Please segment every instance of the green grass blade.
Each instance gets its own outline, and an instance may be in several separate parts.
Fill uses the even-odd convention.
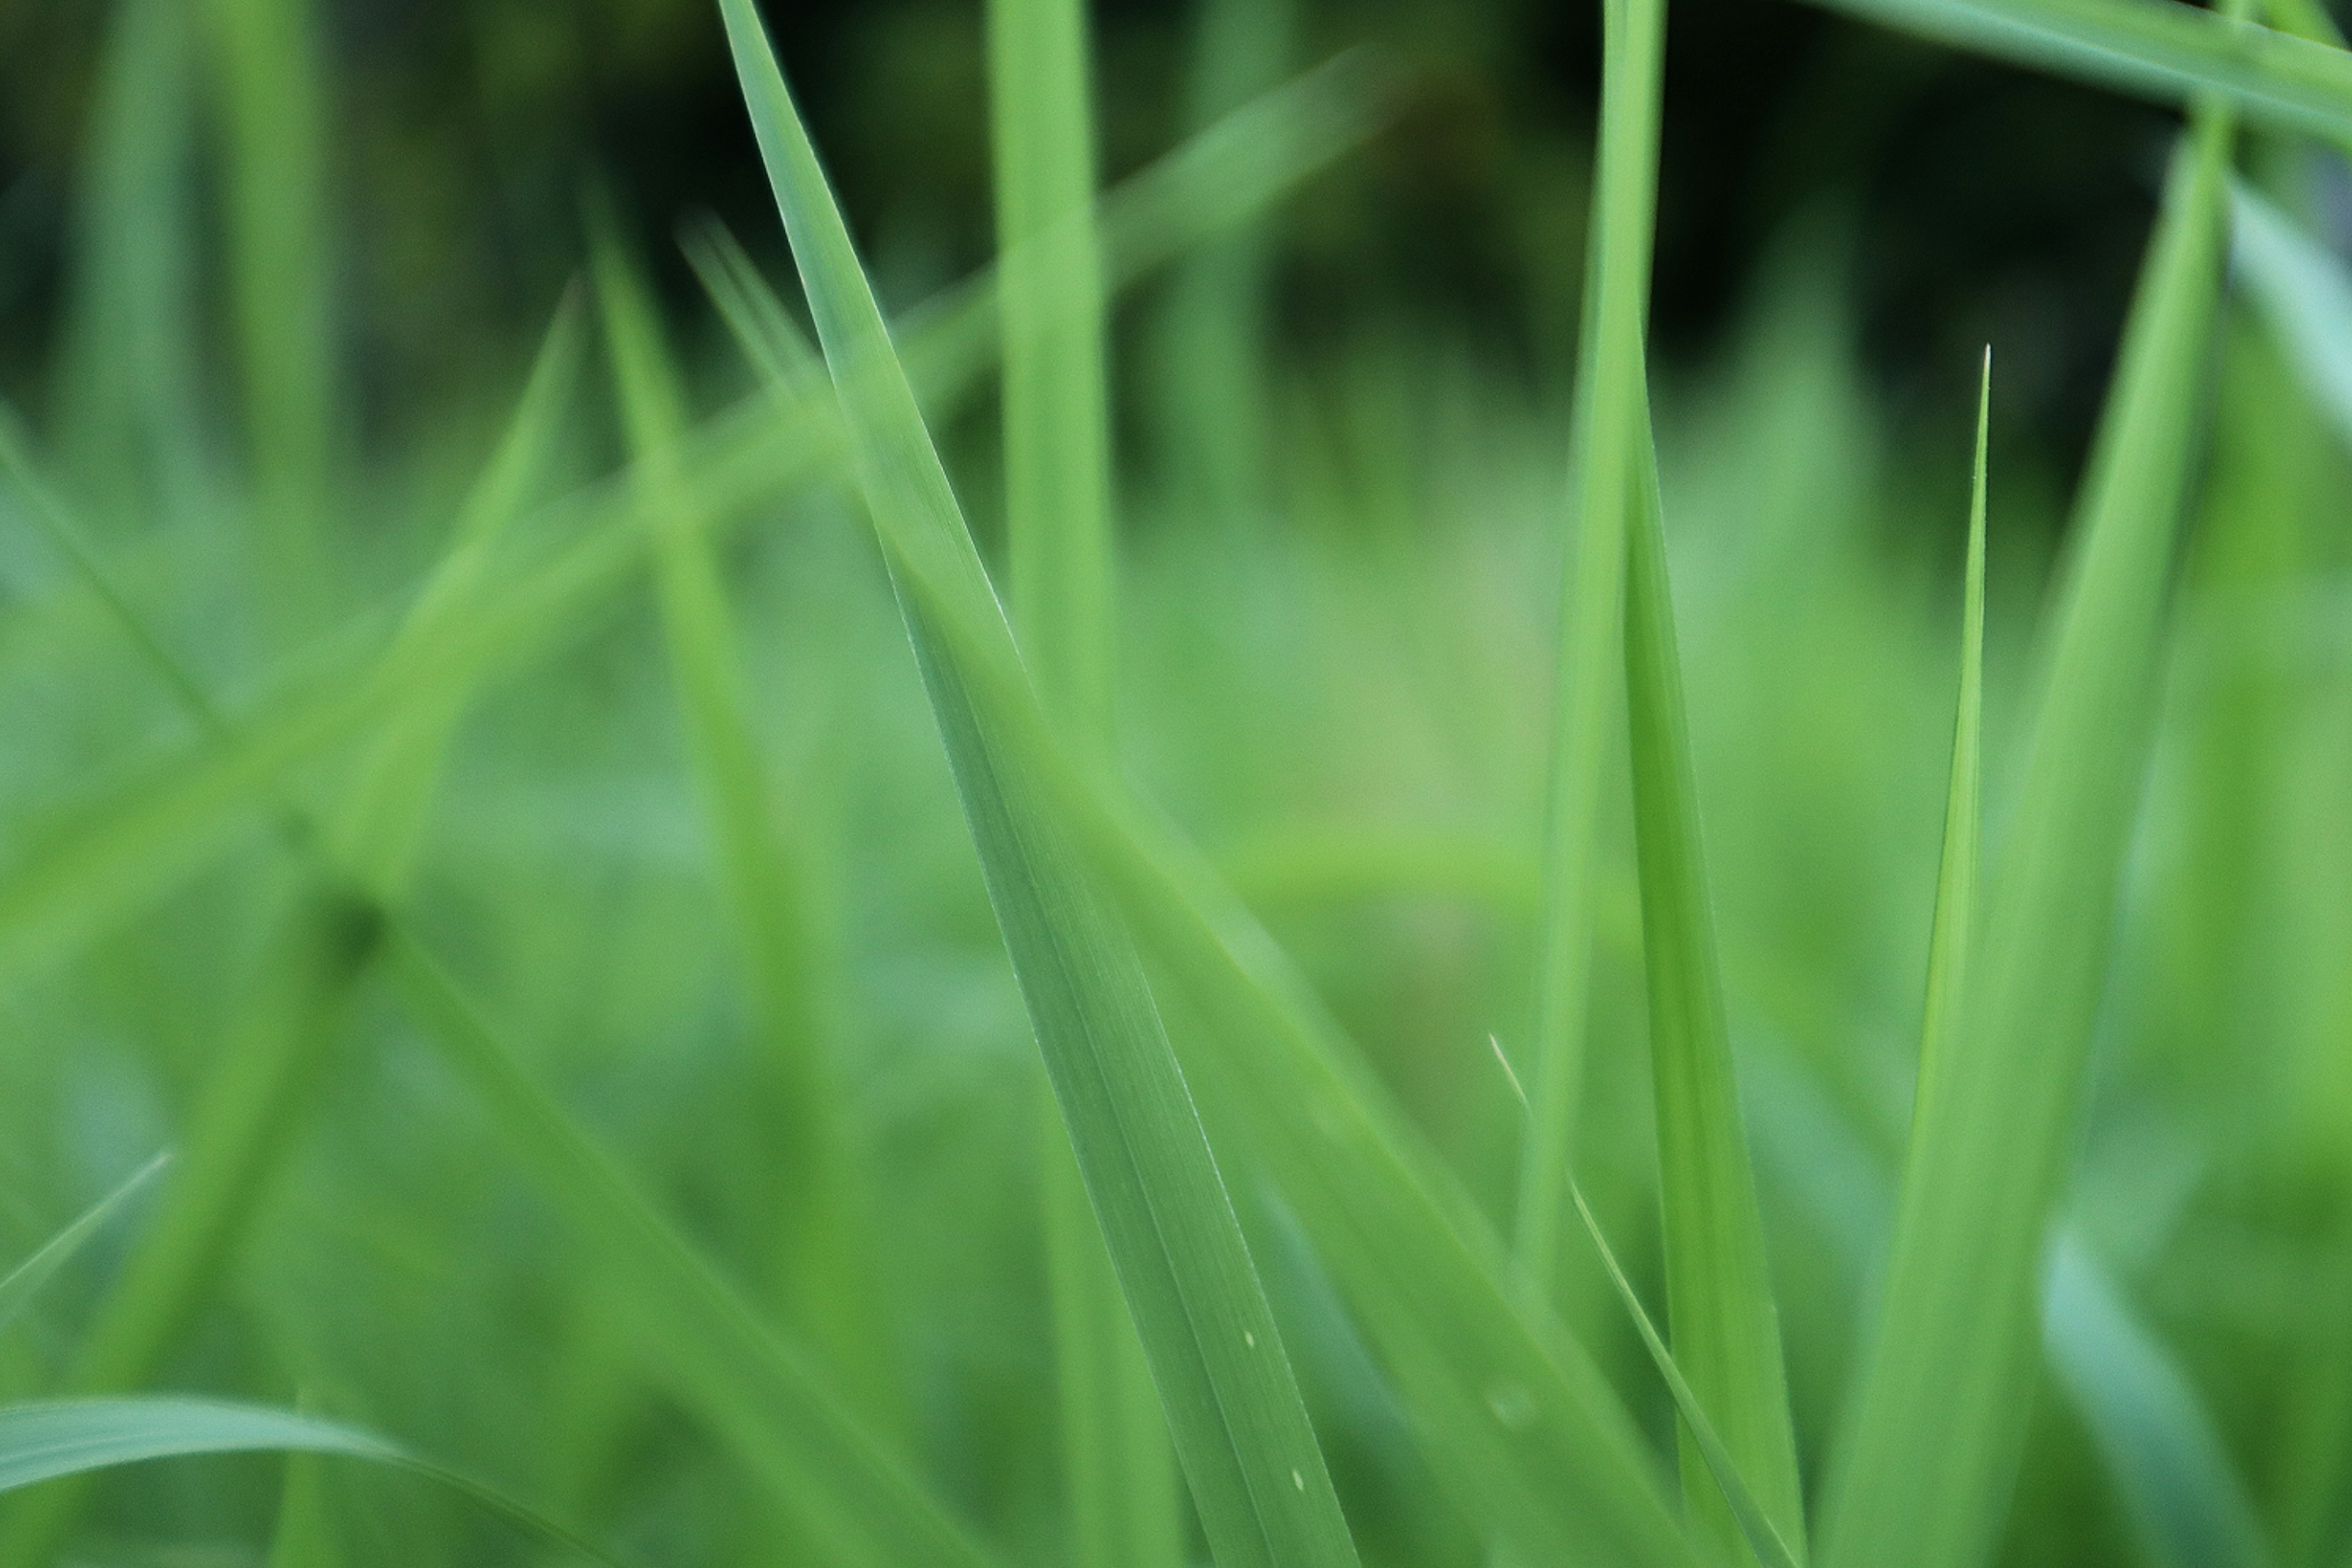
[[[1961,662],[1937,895],[1931,933],[1914,1121],[1922,1114],[1926,1089],[1943,1076],[1937,1065],[1958,1030],[1969,952],[1973,940],[1981,855],[1982,691],[1987,532],[1990,353],[1988,347],[1981,376],[1964,591]]]
[[[1776,1304],[1733,1060],[1704,853],[1654,459],[1639,472],[1627,554],[1625,629],[1627,703],[1651,1037],[1669,1324],[1677,1360],[1780,1538],[1802,1547],[1804,1519]],[[1682,1470],[1693,1517],[1723,1545],[1736,1549],[1740,1525],[1710,1484],[1712,1467],[1686,1427]],[[1643,419],[1636,450],[1647,460],[1650,442]]]
[[[168,1151],[154,1157],[0,1279],[0,1327],[5,1327],[24,1313],[44,1285],[169,1164],[173,1157]]]
[[[2062,1233],[2050,1248],[2042,1289],[2043,1340],[2051,1369],[2094,1436],[2146,1552],[2162,1568],[2263,1568],[2272,1559],[2252,1506],[2195,1390],[2158,1339],[2134,1317],[2116,1285],[2079,1238]]]
[[[772,805],[776,791],[756,732],[731,613],[706,534],[681,500],[687,487],[677,467],[688,420],[677,372],[646,288],[604,226],[595,247],[598,289],[646,526],[656,537],[655,563],[661,618],[695,776],[753,1009],[758,1043],[751,1079],[762,1163],[756,1223],[774,1227],[759,1247],[787,1318],[823,1352],[877,1417],[893,1405],[887,1325],[865,1240],[872,1227],[833,1055],[839,1046],[838,1009],[824,971],[830,948],[813,881],[812,856]]]
[[[325,1467],[315,1453],[298,1452],[288,1455],[267,1568],[336,1568],[342,1559],[337,1548],[327,1487]]]
[[[173,1397],[52,1400],[0,1408],[0,1494],[132,1464],[180,1458],[259,1452],[323,1455],[352,1458],[406,1469],[446,1484],[503,1514],[550,1542],[591,1562],[611,1564],[614,1559],[530,1506],[467,1471],[430,1459],[371,1432],[308,1415],[254,1405]]]
[[[2165,102],[2186,103],[2200,91],[2216,93],[2254,122],[2342,142],[2352,139],[2352,55],[2220,12],[2168,0],[1815,0],[1832,9],[1977,53]]]
[[[987,686],[994,710],[1023,728],[1056,814],[1074,825],[1153,961],[1177,980],[1201,1023],[1174,1037],[1221,1133],[1247,1147],[1273,1175],[1397,1381],[1432,1467],[1480,1529],[1535,1561],[1592,1559],[1642,1564],[1687,1564],[1696,1560],[1670,1509],[1657,1468],[1602,1374],[1556,1318],[1528,1299],[1476,1206],[1277,946],[1199,856],[1063,751],[1013,654],[979,562],[944,575],[916,569],[917,549],[896,545],[901,587]],[[877,512],[877,528],[901,530],[901,520]]]
[[[1798,1568],[1798,1559],[1747,1484],[1722,1437],[1640,1300],[1580,1192],[1571,1184],[1570,1197],[1578,1215],[1656,1370],[1667,1384],[1687,1433],[1703,1455],[1711,1478],[1732,1512],[1751,1552],[1765,1568]]]
[[[1544,874],[1531,1067],[1531,1112],[1524,1140],[1514,1221],[1515,1251],[1534,1289],[1548,1295],[1555,1274],[1564,1200],[1581,1095],[1594,932],[1601,786],[1618,742],[1622,684],[1625,539],[1636,491],[1635,459],[1651,271],[1664,33],[1664,0],[1604,5],[1603,85],[1592,229],[1587,250],[1584,311],[1573,437],[1576,480],[1560,616],[1549,796],[1544,828]]]
[[[1125,929],[1084,873],[1061,826],[1040,801],[1034,762],[978,702],[964,665],[911,602],[908,617],[999,919],[1093,1201],[1148,1355],[1213,1553],[1223,1566],[1355,1563],[1353,1548],[1248,1249]],[[871,511],[889,516],[894,568],[954,572],[985,592],[961,518],[845,230],[751,5],[728,0],[723,8],[740,79],[849,424]]]
[[[1989,882],[1984,945],[1970,966],[1959,1029],[1923,1088],[1884,1300],[1825,1514],[1824,1559],[1835,1564],[1975,1565],[1989,1553],[2017,1461],[2028,1392],[2035,1266],[2071,1149],[2120,872],[2147,753],[2152,683],[2160,661],[2164,606],[2197,430],[2198,392],[2220,285],[2231,132],[2227,112],[2206,109],[2177,155],[2088,477],[2010,837]]]
[[[2345,441],[2352,444],[2352,273],[2337,255],[2303,231],[2293,219],[2241,183],[2231,189],[2234,270],[2316,404],[2326,414]]]

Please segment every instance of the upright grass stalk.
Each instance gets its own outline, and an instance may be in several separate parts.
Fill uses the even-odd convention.
[[[1084,0],[990,0],[987,11],[1002,316],[1003,441],[1011,610],[1024,664],[1050,716],[1075,752],[1110,766],[1115,741],[1115,531],[1104,268],[1092,214],[1097,176]],[[1041,1186],[1054,1316],[1071,1562],[1078,1568],[1177,1568],[1184,1557],[1175,1467],[1151,1378],[1060,1117],[1049,1104],[1041,1123]]]
[[[1780,1540],[1801,1556],[1805,1540],[1802,1501],[1774,1294],[1732,1054],[1704,858],[1654,458],[1644,414],[1638,432],[1636,492],[1627,565],[1625,664],[1670,1332],[1675,1360]],[[1695,1428],[1685,1423],[1681,1450],[1685,1501],[1699,1527],[1727,1552],[1738,1552],[1746,1531]]]
[[[834,1059],[840,1032],[818,960],[827,952],[809,865],[772,803],[776,794],[757,738],[730,607],[707,537],[683,500],[687,487],[677,467],[688,423],[682,390],[648,291],[606,223],[595,247],[598,289],[646,526],[656,536],[655,563],[661,616],[697,784],[752,1008],[757,1044],[752,1073],[760,1178],[750,1205],[764,1236],[758,1247],[787,1321],[823,1353],[872,1415],[893,1425],[887,1321],[866,1243],[872,1225]]]
[[[1934,1568],[1971,1568],[1990,1555],[2017,1462],[2030,1395],[2036,1265],[2073,1142],[2125,850],[2147,754],[2168,587],[2197,434],[2200,385],[2221,279],[2232,115],[2210,103],[2200,108],[2173,164],[2085,485],[2010,835],[1990,882],[1980,960],[1969,964],[1957,1029],[1922,1084],[1883,1304],[1825,1510],[1823,1560],[1839,1568],[1901,1562]]]
[[[1626,531],[1636,497],[1640,409],[1645,398],[1643,351],[1652,258],[1664,49],[1664,0],[1602,0],[1603,51],[1601,107],[1571,449],[1574,479],[1560,619],[1550,778],[1543,840],[1543,884],[1530,1071],[1530,1115],[1523,1144],[1515,1212],[1514,1252],[1532,1290],[1548,1300],[1556,1274],[1575,1127],[1580,1110],[1599,876],[1599,814],[1603,778],[1618,741]]]
[[[259,574],[268,621],[281,637],[307,631],[333,563],[326,540],[337,406],[327,202],[327,116],[311,0],[205,0],[213,37],[228,180],[229,269],[250,460],[255,478]]]
[[[946,574],[979,596],[989,593],[960,511],[855,250],[750,0],[722,0],[740,82],[845,411],[862,484],[902,593],[902,604],[995,909],[1092,1199],[1151,1366],[1213,1553],[1223,1568],[1352,1567],[1357,1559],[1263,1289],[1126,930],[1079,860],[1066,828],[1041,795],[1035,751],[979,677],[992,665],[1019,668],[1002,614],[992,615],[979,669],[950,643],[903,584],[907,576]]]

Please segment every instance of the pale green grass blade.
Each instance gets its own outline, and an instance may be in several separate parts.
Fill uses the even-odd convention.
[[[2177,0],[1815,0],[1834,10],[1993,58],[2166,102],[2186,103],[2200,90],[2218,93],[2253,121],[2342,142],[2352,139],[2352,57],[2338,49]]]
[[[2224,112],[2206,109],[2177,155],[2084,490],[2010,836],[1989,882],[1984,944],[1970,964],[1959,1030],[1935,1061],[1936,1081],[1924,1084],[1883,1304],[1825,1510],[1823,1557],[1834,1564],[1975,1565],[1990,1552],[2016,1464],[2030,1381],[2034,1273],[2053,1205],[2067,1169],[2123,858],[2147,755],[2152,684],[2161,660],[2163,613],[2189,467],[2197,450],[2199,381],[2219,295],[2231,127]]]
[[[234,743],[199,747],[99,801],[77,822],[0,872],[0,974],[47,959],[207,863],[239,824],[270,803],[282,773],[449,684],[467,685],[579,627],[640,568],[649,545],[628,483],[595,485],[539,516],[533,537],[556,540],[495,577],[499,590],[438,637],[370,659],[347,659],[269,698],[262,710],[244,716]],[[1115,280],[1129,282],[1191,244],[1252,214],[1360,142],[1378,119],[1378,82],[1359,60],[1342,58],[1235,113],[1129,181],[1104,201],[1101,229]],[[714,531],[741,523],[755,504],[833,473],[844,459],[830,389],[821,399],[782,404],[767,396],[699,430],[680,466],[694,479],[693,510]],[[984,276],[916,313],[908,327],[908,366],[924,395],[941,407],[968,395],[997,349],[993,279]]]
[[[758,1031],[750,1109],[761,1126],[760,1215],[776,1233],[761,1240],[772,1288],[792,1323],[817,1347],[877,1418],[893,1406],[887,1325],[866,1240],[873,1226],[834,1058],[839,1045],[838,1005],[824,970],[829,951],[813,879],[812,854],[775,806],[778,786],[761,752],[732,616],[707,536],[680,501],[687,488],[677,466],[688,416],[677,372],[646,286],[604,226],[595,246],[598,289],[646,527],[656,536],[655,563],[662,624],[718,876],[723,888]]]
[[[267,606],[281,635],[302,631],[317,611],[333,563],[325,536],[337,434],[337,386],[328,206],[328,100],[318,54],[312,0],[205,0],[219,93],[217,125],[225,140],[231,288],[249,456],[255,475],[257,547]]]
[[[1554,1281],[1572,1145],[1581,1102],[1594,936],[1601,792],[1622,732],[1625,534],[1634,504],[1654,209],[1664,32],[1664,0],[1604,4],[1603,85],[1592,228],[1588,244],[1573,442],[1575,481],[1560,615],[1550,782],[1544,829],[1542,914],[1537,949],[1530,1117],[1525,1132],[1514,1221],[1515,1250],[1533,1289],[1547,1296]]]
[[[1223,1566],[1355,1563],[1356,1555],[1261,1285],[1141,970],[1117,915],[1094,888],[1036,785],[1036,763],[977,697],[965,665],[910,599],[908,618],[1003,933],[1100,1222],[1138,1326],[1213,1552]],[[871,511],[893,520],[883,531],[898,570],[954,572],[985,593],[961,516],[850,241],[751,5],[728,0],[723,8],[741,83],[840,394]]]
[[[520,401],[497,449],[461,508],[442,558],[414,601],[386,658],[398,658],[405,648],[426,647],[478,607],[499,544],[510,523],[521,514],[553,456],[563,414],[578,374],[582,334],[577,295],[568,292],[549,329]],[[330,830],[338,860],[361,883],[381,896],[394,897],[404,888],[422,840],[448,745],[474,689],[470,681],[456,679],[383,722],[368,741]]]
[[[1704,1457],[1708,1471],[1736,1520],[1751,1552],[1765,1568],[1798,1568],[1798,1559],[1748,1486],[1722,1437],[1649,1316],[1580,1190],[1571,1182],[1570,1199],[1654,1364],[1669,1389],[1685,1428]]]
[[[1640,456],[1626,563],[1625,653],[1627,707],[1650,1026],[1669,1328],[1676,1359],[1780,1539],[1803,1549],[1804,1516],[1776,1304],[1733,1058],[1704,851],[1655,473],[1645,417],[1633,438]],[[1710,1483],[1712,1466],[1686,1427],[1682,1468],[1687,1507],[1721,1546],[1736,1549],[1740,1526]]]
[[[1987,531],[1990,351],[1988,347],[1981,375],[1964,590],[1961,662],[1937,895],[1932,922],[1914,1123],[1921,1116],[1927,1088],[1941,1079],[1938,1063],[1958,1031],[1969,956],[1973,942],[1981,855],[1982,692]]]
[[[2144,1548],[2161,1568],[2264,1568],[2272,1560],[2253,1508],[2195,1390],[2158,1339],[2133,1316],[2116,1285],[2080,1239],[2062,1232],[2049,1250],[2042,1288],[2043,1340],[2050,1367],[2093,1436]]]
[[[2325,411],[2345,441],[2352,444],[2352,270],[2340,257],[2305,233],[2290,217],[2242,183],[2231,187],[2232,258],[2235,272],[2320,409]]]
[[[529,1505],[470,1473],[425,1458],[373,1433],[304,1415],[254,1405],[174,1397],[52,1400],[0,1408],[0,1493],[125,1466],[179,1458],[268,1452],[341,1457],[408,1470],[451,1487],[509,1518],[551,1543],[590,1562],[611,1564],[614,1559]]]
[[[1026,668],[1056,728],[1075,752],[1108,759],[1114,746],[1115,537],[1104,263],[1093,214],[1097,182],[1086,9],[1080,0],[990,0],[986,9],[997,236],[1009,600]],[[1176,1467],[1150,1373],[1060,1117],[1041,1119],[1040,1179],[1054,1317],[1070,1561],[1079,1568],[1176,1568],[1185,1554]]]
[[[830,389],[821,357],[727,227],[712,217],[689,226],[681,247],[735,342],[751,361],[762,384],[790,401],[805,397],[815,388]]]
[[[5,1327],[26,1310],[42,1287],[169,1164],[173,1157],[168,1151],[154,1157],[0,1279],[0,1327]]]
[[[1480,1529],[1535,1561],[1592,1560],[1683,1565],[1697,1561],[1669,1506],[1657,1468],[1601,1372],[1553,1316],[1530,1301],[1480,1212],[1278,947],[1199,856],[1063,751],[1011,650],[996,603],[967,540],[968,567],[934,575],[914,568],[918,550],[897,546],[901,584],[987,685],[993,710],[1021,728],[1057,814],[1076,826],[1151,958],[1181,984],[1202,1024],[1174,1037],[1221,1133],[1245,1146],[1276,1179],[1397,1382],[1431,1466]],[[877,527],[899,530],[900,521],[877,512]]]

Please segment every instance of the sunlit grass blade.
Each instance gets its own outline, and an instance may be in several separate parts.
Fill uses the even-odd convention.
[[[1780,1538],[1802,1549],[1804,1519],[1778,1318],[1731,1047],[1702,838],[1654,468],[1645,417],[1634,437],[1639,463],[1626,562],[1625,654],[1627,708],[1648,995],[1669,1327],[1675,1355]],[[1694,1440],[1683,1452],[1687,1506],[1723,1545],[1736,1546],[1738,1524],[1709,1486],[1710,1466]]]
[[[1354,1563],[1356,1556],[1264,1291],[1140,967],[1117,913],[1096,889],[1036,784],[1037,765],[912,599],[907,616],[998,916],[1093,1201],[1152,1370],[1212,1552],[1224,1567]],[[978,574],[965,527],[852,245],[753,9],[745,0],[727,0],[723,9],[741,84],[844,407],[870,510],[893,520],[882,531],[896,569]]]
[[[1798,1568],[1798,1559],[1749,1488],[1699,1397],[1688,1382],[1623,1271],[1581,1193],[1571,1182],[1570,1199],[1660,1377],[1666,1383],[1687,1434],[1702,1454],[1710,1475],[1758,1561],[1768,1568]]]
[[[774,804],[779,792],[757,735],[730,609],[707,536],[682,500],[687,487],[677,465],[688,420],[678,376],[646,289],[605,224],[595,241],[598,289],[646,527],[654,533],[659,609],[693,768],[756,1022],[751,1109],[757,1124],[759,1183],[751,1205],[772,1286],[791,1321],[826,1357],[877,1418],[893,1405],[887,1326],[865,1240],[873,1227],[837,1079],[838,1016],[824,968],[833,945],[824,934],[809,852]]]
[[[1815,0],[1833,10],[2012,63],[2167,102],[2184,103],[2202,90],[2220,94],[2253,121],[2342,142],[2352,139],[2352,57],[2336,48],[2177,0]]]
[[[1981,374],[1964,586],[1961,658],[1937,896],[1932,922],[1914,1119],[1918,1120],[1927,1087],[1942,1076],[1937,1065],[1958,1030],[1967,968],[1975,933],[1977,895],[1982,850],[1982,689],[1987,539],[1990,350],[1988,346]]]
[[[1108,761],[1113,750],[1115,539],[1104,263],[1094,217],[1096,171],[1087,18],[1081,0],[989,0],[988,55],[998,239],[1008,595],[1024,664],[1048,713],[1073,750]],[[1068,1540],[1076,1568],[1176,1568],[1185,1554],[1176,1467],[1147,1363],[1059,1115],[1041,1117],[1040,1179],[1055,1326]]]
[[[319,1454],[297,1451],[288,1456],[268,1561],[268,1568],[335,1568],[341,1559],[337,1548],[327,1489],[325,1468]]]
[[[2080,1239],[2062,1232],[2050,1247],[2042,1290],[2043,1338],[2050,1366],[2094,1437],[2145,1551],[2163,1568],[2263,1568],[2272,1560],[2253,1509],[2200,1397],[2158,1339],[2135,1319],[2116,1285]]]
[[[1664,40],[1664,0],[1605,5],[1602,100],[1572,439],[1575,475],[1559,633],[1552,751],[1543,848],[1543,887],[1530,1066],[1531,1110],[1522,1144],[1513,1241],[1520,1265],[1540,1298],[1554,1283],[1564,1200],[1584,1081],[1603,781],[1621,739],[1625,541],[1636,493],[1636,447],[1643,399]]]
[[[0,1327],[4,1327],[24,1313],[45,1284],[131,1202],[171,1163],[169,1151],[155,1156],[0,1279]]]
[[[1075,826],[1154,963],[1179,984],[1198,1024],[1173,1037],[1221,1135],[1250,1150],[1291,1205],[1396,1383],[1432,1468],[1485,1534],[1537,1562],[1591,1558],[1643,1564],[1687,1564],[1697,1560],[1671,1510],[1657,1468],[1601,1372],[1554,1316],[1528,1300],[1485,1217],[1284,953],[1201,857],[1060,747],[1006,639],[1001,615],[976,558],[954,573],[919,570],[917,550],[898,547],[899,584],[986,685],[994,710],[1024,731],[1055,812]],[[902,531],[904,520],[877,512],[877,527]]]
[[[498,546],[510,523],[524,511],[554,454],[562,419],[578,374],[582,334],[577,295],[568,292],[546,334],[526,386],[498,447],[461,507],[442,557],[410,607],[386,657],[446,636],[457,618],[477,612]],[[335,853],[346,870],[372,891],[390,898],[403,890],[423,837],[450,740],[475,687],[461,678],[444,681],[436,691],[385,721],[369,739],[331,826]]]
[[[1988,882],[1984,942],[1969,964],[1958,1030],[1932,1063],[1935,1080],[1922,1085],[1885,1292],[1824,1511],[1823,1559],[1835,1564],[1974,1565],[1989,1553],[2015,1469],[2029,1390],[2036,1263],[2070,1155],[2122,866],[2146,760],[2168,589],[2188,478],[2197,450],[2199,392],[2221,279],[2231,128],[2226,111],[2207,108],[2177,153],[2088,475],[2008,837]]]
[[[350,656],[275,694],[242,718],[233,744],[205,744],[120,787],[0,873],[0,974],[50,958],[208,863],[239,824],[270,803],[282,774],[448,684],[472,684],[591,623],[591,616],[642,566],[650,544],[626,479],[592,486],[535,516],[525,550],[491,577],[498,589],[435,639]],[[1101,206],[1102,235],[1113,281],[1127,284],[1193,243],[1254,213],[1360,142],[1380,117],[1380,79],[1360,59],[1342,58],[1242,109],[1111,191]],[[835,472],[844,458],[830,389],[822,397],[781,403],[765,394],[732,414],[699,426],[680,467],[693,479],[692,509],[714,533],[740,524],[754,504]],[[908,372],[934,407],[949,407],[969,395],[998,348],[993,277],[986,273],[912,313],[906,330]]]
[[[467,1471],[436,1461],[368,1431],[304,1415],[254,1405],[173,1397],[51,1400],[0,1408],[0,1494],[130,1465],[175,1458],[253,1452],[279,1452],[341,1457],[408,1470],[446,1485],[503,1514],[555,1546],[587,1561],[610,1565],[614,1559],[526,1503]]]
[[[2241,183],[2231,192],[2233,268],[2318,406],[2326,411],[2345,442],[2352,443],[2352,271],[2341,258],[2303,231],[2294,221]]]
[[[69,1363],[65,1388],[79,1395],[131,1391],[153,1374],[178,1342],[233,1254],[293,1135],[341,1032],[355,984],[375,948],[379,926],[370,908],[322,887],[306,887],[280,916],[246,999],[184,1122],[179,1142],[183,1153],[155,1210]],[[45,1564],[78,1521],[87,1496],[83,1488],[67,1485],[46,1492],[12,1512],[0,1534],[0,1563]]]

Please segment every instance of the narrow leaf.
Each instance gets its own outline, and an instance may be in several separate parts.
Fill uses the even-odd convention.
[[[170,1163],[173,1155],[167,1151],[156,1155],[25,1260],[0,1281],[0,1327],[4,1327],[24,1313],[43,1286]]]
[[[2232,267],[2317,405],[2325,411],[2343,440],[2352,444],[2352,267],[2245,184],[2232,184]]]

